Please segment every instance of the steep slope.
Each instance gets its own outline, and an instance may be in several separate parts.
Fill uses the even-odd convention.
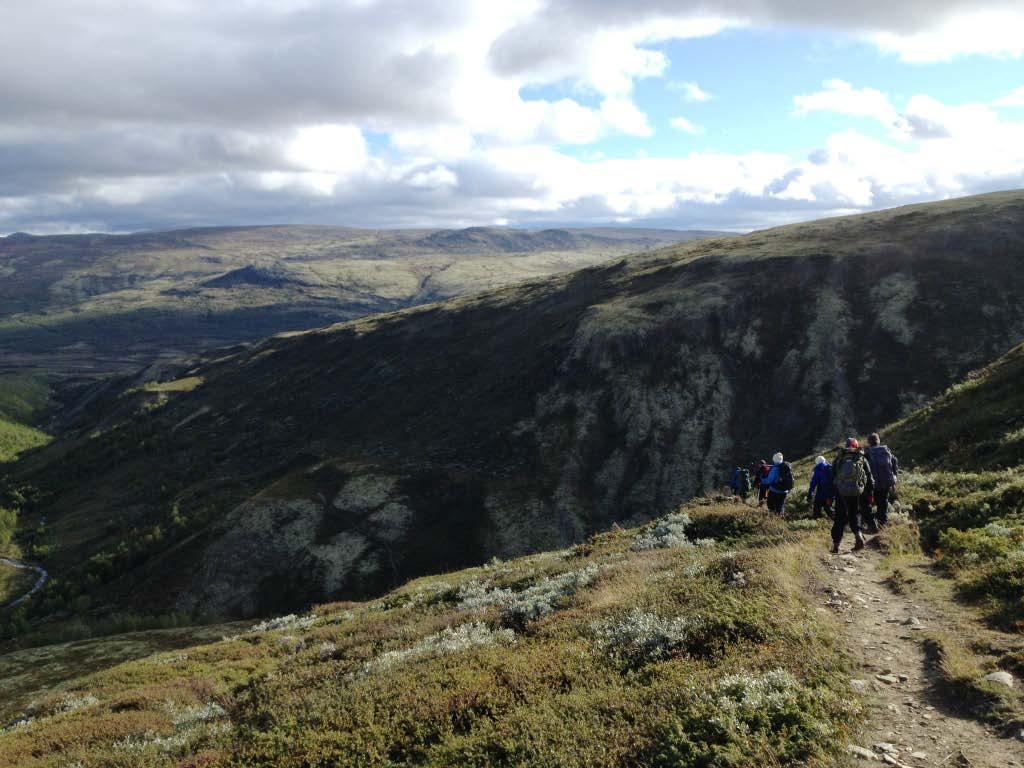
[[[892,439],[898,442],[905,457],[922,468],[956,471],[998,470],[1024,464],[1024,345],[1016,347],[990,365],[972,373],[926,407],[895,424],[888,431]]]
[[[136,380],[95,392],[73,435],[22,461],[15,480],[38,488],[24,519],[46,514],[51,534],[50,570],[105,601],[126,605],[246,614],[288,609],[307,600],[378,593],[415,575],[570,543],[613,522],[643,521],[722,481],[726,466],[782,448],[794,456],[831,443],[841,434],[894,420],[1024,338],[1024,193],[1012,192],[775,229],[737,238],[706,240],[535,283],[305,333],[285,335],[175,373],[160,393],[148,391]],[[76,595],[54,592],[57,607]]]
[[[494,228],[463,230],[365,230],[337,227],[277,226],[197,229],[127,235],[76,235],[37,237],[21,234],[0,238],[0,368],[35,368],[64,376],[131,370],[160,358],[259,338],[280,331],[315,327],[376,312],[387,311],[591,265],[635,251],[690,240],[710,233],[636,229],[531,231]]]
[[[1024,345],[1018,346],[987,367],[974,372],[921,410],[893,425],[885,435],[904,463],[913,468],[903,476],[900,492],[904,503],[913,509],[926,548],[937,556],[941,571],[953,579],[958,597],[983,608],[993,625],[1020,632],[1024,627],[1024,475]]]

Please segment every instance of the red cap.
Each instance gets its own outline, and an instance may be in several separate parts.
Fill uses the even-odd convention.
[[[846,440],[846,448],[859,449],[859,441],[855,438],[851,437]]]

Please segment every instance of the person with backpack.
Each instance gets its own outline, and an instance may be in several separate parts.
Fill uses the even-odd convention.
[[[873,479],[870,465],[857,440],[851,436],[839,451],[833,464],[834,483],[836,494],[836,507],[833,521],[831,554],[838,553],[845,526],[849,526],[855,537],[854,552],[863,549],[865,542],[861,529],[862,500],[870,496],[873,490]]]
[[[759,507],[766,502],[768,490],[768,486],[764,483],[771,469],[765,460],[761,460],[755,466],[755,471],[753,474],[755,487],[758,489],[758,499],[757,503]]]
[[[823,509],[830,519],[834,518],[833,505],[833,500],[835,493],[833,468],[823,456],[818,456],[815,461],[815,467],[813,471],[807,494],[808,503],[813,500],[811,519],[816,519],[822,516]]]
[[[784,516],[786,498],[793,487],[794,482],[791,465],[784,461],[783,453],[777,452],[773,457],[773,465],[770,469],[768,474],[762,482],[762,487],[767,488],[766,497],[768,511]]]
[[[750,472],[746,469],[737,466],[734,470],[730,483],[730,487],[734,496],[746,501],[751,489]]]
[[[875,521],[877,526],[885,526],[887,522],[887,515],[890,500],[894,495],[899,469],[899,463],[888,447],[880,443],[880,437],[878,433],[872,433],[868,439],[869,446],[865,454],[871,467],[874,482],[873,497],[876,508]]]

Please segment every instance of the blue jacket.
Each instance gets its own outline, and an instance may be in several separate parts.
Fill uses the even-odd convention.
[[[783,490],[776,488],[774,484],[779,480],[779,465],[772,465],[769,474],[762,480],[762,485],[768,488],[769,491],[779,494],[788,494],[789,490]]]
[[[808,490],[809,494],[814,493],[817,500],[826,500],[835,496],[834,477],[834,473],[832,465],[827,462],[816,465],[811,478]]]

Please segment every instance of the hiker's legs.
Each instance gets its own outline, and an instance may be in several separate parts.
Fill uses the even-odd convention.
[[[828,499],[824,499],[816,497],[813,502],[811,519],[817,519],[821,517],[824,512],[830,518],[832,517],[832,513]]]
[[[845,497],[839,496],[836,500],[836,508],[833,520],[832,533],[833,542],[837,544],[843,539],[844,530],[847,524],[855,535],[860,532],[858,509],[858,497]]]
[[[873,534],[878,532],[877,526],[872,505],[869,501],[868,495],[864,494],[859,497],[858,504],[861,517],[861,529]]]
[[[769,491],[767,495],[767,506],[769,511],[780,515],[784,515],[784,507],[786,499],[786,494]]]
[[[887,516],[889,505],[889,498],[891,491],[891,486],[883,486],[875,488],[875,500],[877,508],[876,519],[878,525],[887,525]]]

